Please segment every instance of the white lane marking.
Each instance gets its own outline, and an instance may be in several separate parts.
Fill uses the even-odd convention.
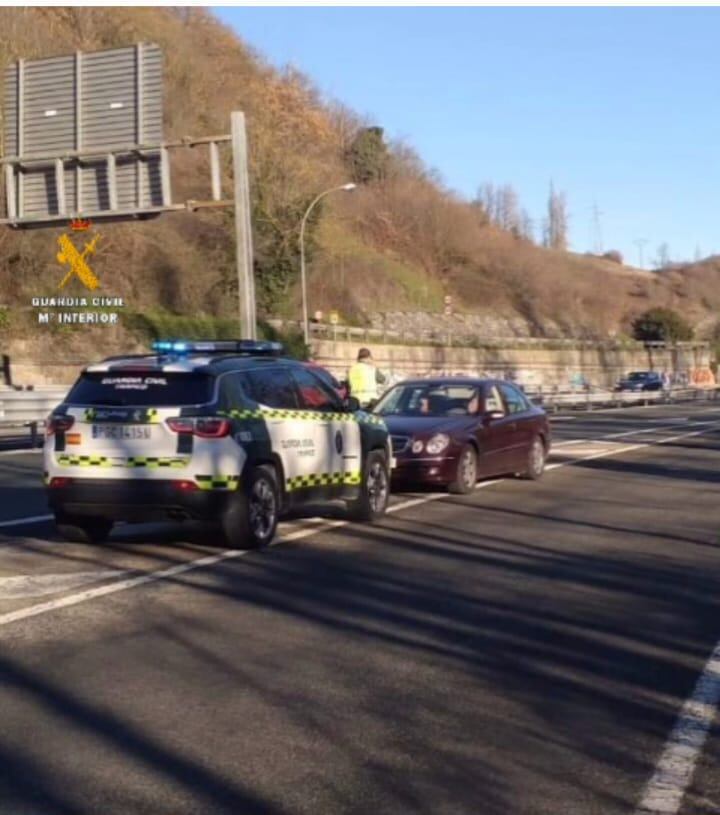
[[[558,442],[552,444],[552,449],[559,447],[577,444],[598,442],[608,439],[622,438],[627,436],[661,432],[664,426],[660,425],[659,426],[638,430],[624,431],[616,433],[607,434],[590,439],[584,438]],[[668,428],[680,423],[690,427],[697,427],[715,424],[714,422],[694,422],[687,418],[685,419],[674,419],[670,420],[664,419],[660,420],[656,418],[655,422],[668,422]]]
[[[22,518],[0,522],[0,527],[7,527],[26,524],[37,523],[49,520],[53,518],[53,515],[47,514],[46,515],[30,516]]]
[[[676,815],[680,809],[685,792],[692,779],[697,761],[700,756],[720,700],[720,643],[719,641],[708,660],[691,696],[683,706],[652,776],[645,789],[643,797],[636,811],[638,815]]]
[[[14,450],[0,451],[0,456],[21,455],[26,455],[30,453],[39,454],[43,454],[43,448],[30,448],[25,450]]]
[[[634,413],[631,415],[641,415],[646,411],[659,408],[680,407],[684,404],[688,406],[693,403],[671,402],[655,402],[645,405],[636,404],[621,408],[600,408],[589,410],[578,411],[578,418],[589,416],[596,414],[613,414],[621,416],[626,412],[635,411],[639,411],[639,413]],[[716,412],[720,409],[720,404],[717,407],[710,407],[694,410],[692,414],[698,414]],[[720,402],[720,400],[711,400]]]
[[[126,575],[131,571],[126,569],[120,570],[115,569],[84,572],[46,574],[36,575],[23,575],[4,577],[0,577],[0,600],[20,599],[27,597],[36,597],[71,590],[90,583],[96,583]]]
[[[0,627],[11,623],[70,606],[107,595],[176,576],[195,569],[210,566],[229,559],[243,556],[249,554],[249,550],[228,550],[216,555],[209,556],[154,572],[115,582],[50,601],[38,604],[11,612],[0,614]]]
[[[637,444],[614,447],[612,449],[562,462],[553,463],[545,467],[546,470],[551,470],[575,464],[579,462],[592,460],[637,450],[653,446],[658,446],[682,439],[704,434],[710,428],[720,426],[716,422],[711,425],[701,430],[685,433]],[[552,456],[552,448],[550,453]]]
[[[216,555],[212,555],[157,571],[119,581],[54,600],[20,609],[0,615],[0,627],[21,620],[111,594],[172,577],[200,568],[211,566],[226,560],[241,557],[249,554],[251,550],[227,550]],[[548,466],[547,470],[568,466],[581,461],[666,443],[683,438],[703,434],[708,428],[664,439],[620,448],[584,458],[570,460]],[[331,529],[343,527],[352,522],[344,520],[328,521],[319,527],[292,531],[278,539],[275,544],[305,538]],[[408,500],[389,508],[390,513],[447,497],[446,493],[434,493],[429,495]],[[475,489],[480,489],[499,483],[502,479],[480,482]],[[716,422],[711,427],[720,426]]]

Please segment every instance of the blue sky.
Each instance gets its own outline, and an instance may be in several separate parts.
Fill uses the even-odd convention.
[[[720,251],[718,216],[720,200],[720,109],[718,105],[720,8],[285,8],[216,8],[218,15],[263,56],[277,66],[291,64],[309,75],[326,96],[338,99],[385,128],[389,138],[403,138],[461,195],[472,198],[481,182],[512,183],[534,220],[542,219],[550,179],[567,194],[572,249],[592,251],[597,236],[593,223],[593,204],[598,202],[603,249],[619,249],[630,263],[638,263],[637,239],[645,239],[644,262],[648,267],[660,244],[667,241],[672,260],[693,259],[698,247],[703,255]]]

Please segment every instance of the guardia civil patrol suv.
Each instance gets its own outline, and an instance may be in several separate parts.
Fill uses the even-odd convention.
[[[63,402],[48,418],[44,455],[45,483],[59,533],[70,540],[99,543],[108,536],[115,522],[194,519],[217,522],[221,542],[230,547],[251,548],[268,544],[274,536],[279,516],[296,503],[344,498],[354,519],[372,523],[384,514],[388,502],[391,453],[384,420],[361,411],[353,398],[343,399],[307,366],[282,356],[282,347],[275,342],[235,341],[154,342],[152,354],[110,358],[86,368]]]

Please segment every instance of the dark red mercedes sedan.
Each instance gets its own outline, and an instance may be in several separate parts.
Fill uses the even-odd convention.
[[[542,476],[551,441],[550,426],[545,412],[531,403],[519,388],[508,382],[485,379],[443,378],[410,380],[399,383],[385,393],[374,409],[385,421],[390,431],[396,464],[393,473],[393,482],[446,485],[452,493],[469,493],[479,478],[510,474],[536,479]]]

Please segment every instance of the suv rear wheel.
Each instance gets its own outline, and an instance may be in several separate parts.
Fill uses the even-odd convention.
[[[244,483],[244,488],[233,497],[222,518],[221,525],[225,544],[230,548],[253,549],[268,545],[272,540],[276,531],[279,517],[280,501],[276,469],[271,465],[260,465],[252,469]]]
[[[56,512],[55,517],[56,529],[66,541],[93,544],[103,543],[108,537],[113,527],[113,522],[102,518],[82,516],[73,516],[62,513]]]
[[[373,523],[385,514],[389,500],[390,482],[387,459],[385,453],[378,450],[370,451],[364,466],[359,496],[356,500],[347,502],[348,512],[351,519],[356,521]]]

